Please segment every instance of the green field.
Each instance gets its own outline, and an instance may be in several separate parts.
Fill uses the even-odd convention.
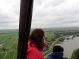
[[[0,59],[16,59],[17,55],[17,46],[18,40],[17,42],[18,37],[17,32],[4,32],[6,33],[2,32],[4,33],[0,33]]]
[[[18,36],[17,32],[13,31],[4,31],[6,32],[2,31],[4,32],[0,32],[0,59],[16,59],[17,57],[17,45],[18,41],[17,38],[18,40]],[[55,40],[54,39],[54,35],[55,37],[54,32],[45,32],[45,37],[47,42],[49,42],[48,47],[49,48],[44,51],[44,55],[48,55],[46,54],[50,53],[52,44]]]
[[[15,30],[7,30],[9,31],[5,30],[7,31],[0,31],[0,59],[17,59],[17,52],[18,38],[18,32]],[[52,31],[45,31],[45,38],[47,42],[48,46],[49,47],[44,50],[43,51],[44,56],[47,56],[50,52],[51,54],[52,48],[55,44],[56,44],[60,43],[64,41],[64,33],[63,35],[64,32],[65,34],[66,35],[66,34],[69,35],[69,33],[66,33],[65,32],[67,31],[63,32],[62,33],[62,34],[60,34],[60,32]],[[70,36],[72,34],[71,32]],[[75,31],[74,33],[76,33]]]

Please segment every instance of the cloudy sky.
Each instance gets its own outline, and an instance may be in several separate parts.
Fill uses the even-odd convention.
[[[79,0],[34,0],[33,14],[32,21],[32,27],[34,28],[39,27],[43,28],[50,27],[79,27]],[[0,29],[14,28],[18,28],[19,20],[19,14],[20,4],[20,0],[0,0]]]

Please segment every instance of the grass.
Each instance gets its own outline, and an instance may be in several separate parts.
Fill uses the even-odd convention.
[[[17,57],[17,48],[16,50],[17,46],[18,40],[17,41],[18,37],[17,32],[10,32],[8,33],[0,33],[0,46],[1,44],[0,49],[1,51],[0,52],[0,59],[16,59]],[[5,51],[3,50],[1,50],[1,49],[5,49]],[[6,51],[6,49],[7,49],[7,50]]]

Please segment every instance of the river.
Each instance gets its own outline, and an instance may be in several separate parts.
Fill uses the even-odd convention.
[[[70,58],[71,58],[73,50],[79,48],[79,37],[74,37],[72,40],[72,36],[69,36],[69,40],[65,39],[67,40],[64,40],[64,42],[58,45],[61,45],[64,49],[64,56]]]

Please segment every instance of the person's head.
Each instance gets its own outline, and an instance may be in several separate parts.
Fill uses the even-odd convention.
[[[56,52],[63,52],[64,51],[63,47],[62,47],[58,45],[57,45],[53,47],[53,53]]]
[[[36,45],[39,50],[42,50],[43,49],[44,39],[43,40],[44,35],[44,31],[41,29],[34,29],[31,33],[30,37],[31,45],[32,43]]]

